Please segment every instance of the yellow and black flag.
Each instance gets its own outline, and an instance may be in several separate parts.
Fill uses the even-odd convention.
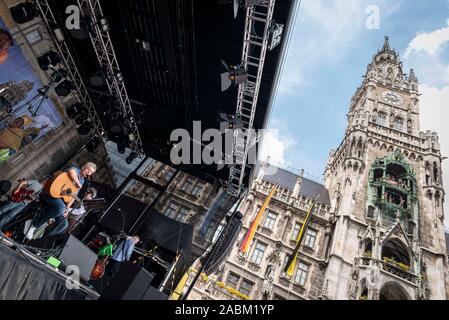
[[[308,211],[304,222],[302,226],[298,235],[297,242],[296,246],[291,256],[290,256],[284,269],[284,271],[289,277],[293,276],[294,270],[296,264],[300,246],[303,238],[305,230],[307,230],[308,225],[312,215],[312,213],[320,196],[318,195],[313,202]]]

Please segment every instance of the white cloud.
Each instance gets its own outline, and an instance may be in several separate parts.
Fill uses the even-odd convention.
[[[441,28],[427,33],[424,32],[417,35],[410,43],[405,53],[405,57],[407,57],[414,52],[423,51],[429,55],[433,55],[445,44],[449,41],[449,20],[447,20],[448,27]]]
[[[421,131],[431,130],[438,133],[443,157],[449,156],[449,133],[447,121],[449,117],[449,62],[447,58],[446,53],[449,41],[449,20],[447,20],[447,25],[438,29],[420,33],[415,36],[410,42],[404,54],[404,62],[408,65],[413,67],[421,83],[420,88],[422,95],[420,103]],[[443,162],[443,180],[445,183],[445,190],[448,190],[449,182],[449,162],[447,160]],[[449,227],[449,201],[445,201],[445,225]]]
[[[269,157],[271,163],[277,163],[284,164],[286,161],[286,155],[287,151],[292,149],[297,143],[293,137],[288,134],[281,134],[281,130],[275,129],[271,129],[266,131],[259,157],[259,160],[264,161]]]
[[[443,157],[449,156],[449,133],[447,119],[449,119],[449,85],[439,90],[439,88],[422,85],[421,88],[422,95],[420,103],[421,117],[421,130],[431,130],[438,133],[441,146],[441,150]],[[449,182],[449,159],[443,162],[443,181],[445,184],[445,190],[448,190]],[[444,207],[445,211],[445,225],[449,227],[449,200],[448,202],[449,193],[447,193]]]

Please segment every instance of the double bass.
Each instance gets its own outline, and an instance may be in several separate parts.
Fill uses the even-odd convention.
[[[124,235],[126,239],[126,235],[122,234],[114,240],[113,244],[109,244],[109,245],[105,247],[104,255],[105,255],[102,259],[98,260],[97,261],[92,271],[91,276],[91,280],[96,280],[100,279],[104,276],[106,267],[108,264],[113,252],[113,248],[115,248],[118,241],[122,239]],[[101,251],[100,249],[100,253],[101,255]]]

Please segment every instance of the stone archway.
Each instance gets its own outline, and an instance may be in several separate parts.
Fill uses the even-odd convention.
[[[408,294],[404,288],[399,284],[396,282],[388,282],[381,288],[379,296],[379,300],[411,300]]]

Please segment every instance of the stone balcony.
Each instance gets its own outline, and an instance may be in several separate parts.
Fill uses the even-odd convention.
[[[410,272],[402,269],[399,267],[391,263],[385,261],[367,257],[362,257],[357,259],[356,260],[356,265],[361,268],[365,268],[377,263],[380,268],[380,270],[390,275],[398,277],[415,285],[416,284],[417,276]]]

